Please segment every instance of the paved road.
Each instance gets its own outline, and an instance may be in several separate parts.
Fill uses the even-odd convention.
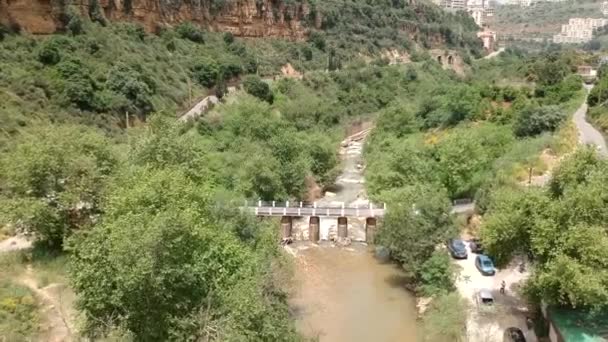
[[[586,120],[586,114],[588,110],[588,107],[585,101],[574,114],[573,120],[576,126],[579,133],[579,142],[583,144],[596,145],[600,154],[604,156],[608,157],[608,148],[606,144],[606,141],[601,133],[590,124]],[[589,91],[594,87],[586,85],[585,88]]]

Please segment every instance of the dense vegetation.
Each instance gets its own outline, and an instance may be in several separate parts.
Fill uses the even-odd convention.
[[[607,66],[603,65],[600,69],[598,73],[599,78],[590,93],[587,102],[590,107],[588,115],[594,125],[604,133],[608,133],[608,81]]]
[[[35,335],[38,329],[38,315],[36,311],[37,307],[36,301],[28,289],[22,286],[16,285],[4,279],[0,281],[0,336],[9,341],[21,341],[26,340]],[[0,275],[5,276],[4,271]]]
[[[410,5],[402,1],[313,3],[313,10],[324,12],[321,29],[311,34],[307,43],[274,40],[242,41],[228,34],[208,33],[189,23],[150,34],[133,24],[92,23],[70,15],[66,34],[39,38],[3,31],[0,47],[0,118],[3,124],[0,142],[0,225],[35,235],[37,248],[70,256],[69,277],[83,315],[83,333],[88,337],[119,336],[118,340],[299,341],[288,307],[285,288],[289,281],[289,264],[277,246],[274,226],[241,213],[237,208],[244,200],[305,200],[310,186],[331,184],[339,164],[335,148],[346,124],[377,116],[377,127],[366,150],[368,189],[372,198],[387,202],[392,207],[378,239],[406,269],[422,294],[437,295],[450,291],[454,280],[447,256],[434,248],[457,231],[450,213],[452,199],[477,196],[492,209],[492,191],[523,168],[536,164],[534,156],[553,141],[551,133],[561,128],[571,102],[579,100],[580,80],[571,74],[576,59],[567,53],[527,56],[512,50],[496,61],[479,62],[474,77],[462,80],[429,58],[421,47],[433,47],[438,38],[468,54],[476,54],[479,47],[470,34],[476,29],[469,18],[445,13],[428,4]],[[214,92],[226,101],[195,122],[178,123],[173,114],[202,92]],[[374,54],[393,47],[416,52],[414,64],[392,67]],[[263,80],[288,62],[306,72],[302,79]],[[227,86],[241,82],[244,89],[226,99]],[[437,311],[456,302],[448,295],[432,309]],[[25,298],[19,313],[27,316],[33,308]],[[458,324],[441,330],[451,337],[459,332]],[[404,39],[403,28],[415,35]]]
[[[531,189],[527,191],[503,189],[494,193],[488,211],[482,233],[488,250],[500,264],[504,264],[515,254],[529,254],[535,263],[535,268],[532,278],[527,286],[528,293],[538,300],[542,299],[548,304],[568,306],[583,309],[605,310],[608,306],[608,274],[606,270],[608,259],[606,253],[608,242],[605,226],[608,215],[605,204],[608,191],[606,178],[608,167],[605,160],[599,158],[593,148],[584,148],[564,160],[553,175],[547,189]]]
[[[226,84],[241,76],[263,70],[255,48],[228,35],[206,33],[188,24],[152,36],[133,24],[101,25],[83,22],[69,34],[38,38],[10,34],[0,44],[2,71],[0,76],[3,101],[4,136],[0,158],[0,219],[14,231],[33,233],[38,248],[69,253],[71,285],[79,297],[78,308],[85,314],[83,333],[94,338],[110,334],[133,340],[299,340],[287,309],[285,289],[290,267],[278,249],[272,225],[264,225],[233,209],[246,199],[305,199],[308,180],[323,185],[332,182],[339,162],[335,150],[344,125],[387,106],[417,76],[415,70],[386,66],[382,60],[370,66],[363,61],[351,61],[332,73],[313,71],[327,66],[317,42],[303,43],[263,42],[275,50],[308,47],[316,57],[304,62],[310,69],[302,81],[283,79],[269,84],[255,75],[245,76],[242,91],[197,122],[179,124],[171,115],[189,96],[189,86],[194,93],[213,86],[218,94],[225,92]],[[127,114],[132,118],[126,135],[115,124]],[[434,61],[425,61],[426,68],[439,75],[444,73]],[[148,121],[141,126],[134,118]],[[268,63],[277,68],[277,60]]]
[[[537,157],[544,148],[551,148],[559,154],[558,140],[549,134],[558,129],[572,110],[570,103],[582,101],[581,79],[572,75],[572,57],[566,54],[555,54],[524,56],[517,52],[511,51],[501,58],[478,65],[477,75],[466,82],[459,82],[431,69],[409,69],[410,81],[399,99],[393,102],[379,113],[377,127],[366,148],[367,167],[366,176],[368,189],[372,198],[389,203],[391,207],[378,238],[379,243],[389,248],[394,258],[403,264],[423,293],[431,295],[451,288],[450,269],[434,253],[436,245],[458,233],[450,217],[450,199],[477,197],[479,205],[483,208],[486,195],[499,186],[516,184],[524,179],[519,177],[523,169],[535,168],[542,174],[543,167],[538,165]],[[510,71],[510,78],[501,77],[500,69]],[[535,84],[525,81],[534,80]]]
[[[477,27],[472,18],[464,13],[449,13],[429,3],[422,1],[413,3],[406,0],[387,1],[389,0],[376,1],[358,0],[353,1],[338,0],[313,2],[313,13],[318,10],[323,18],[320,29],[325,32],[311,35],[312,42],[319,42],[326,34],[329,46],[334,46],[341,50],[374,53],[382,52],[386,50],[404,49],[414,53],[414,44],[418,44],[426,48],[437,47],[437,41],[450,48],[460,49],[467,54],[478,56],[481,52],[481,45],[475,34]],[[355,54],[350,53],[345,58],[351,59]]]

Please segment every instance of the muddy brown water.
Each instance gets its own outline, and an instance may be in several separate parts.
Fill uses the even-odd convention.
[[[308,242],[308,217],[294,222],[294,237],[299,241],[287,247],[288,251],[294,255],[295,267],[295,288],[289,302],[295,315],[298,330],[307,337],[316,338],[322,342],[413,342],[417,339],[416,322],[417,315],[414,296],[405,288],[405,278],[401,269],[393,264],[383,264],[377,261],[367,245],[360,243],[355,243],[347,247],[334,247],[331,242],[323,241],[318,245]],[[350,141],[341,151],[343,171],[337,180],[335,193],[318,201],[323,204],[341,203],[352,204],[364,204],[366,199],[363,174],[361,169],[363,141]],[[320,225],[320,235],[322,240],[329,240],[336,235],[337,220],[333,219],[321,218]],[[348,226],[350,238],[355,241],[365,241],[365,231],[363,222],[349,218]]]
[[[296,256],[296,275],[297,286],[291,304],[297,319],[297,329],[307,337],[316,338],[320,341],[343,342],[360,342],[375,341],[380,342],[397,341],[404,342],[417,341],[415,298],[404,286],[405,278],[403,273],[396,265],[379,263],[365,245],[357,244],[347,247],[332,247],[328,242],[319,246],[304,242],[300,242],[291,247]]]

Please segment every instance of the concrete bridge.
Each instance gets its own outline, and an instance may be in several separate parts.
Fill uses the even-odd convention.
[[[259,201],[255,203],[248,203],[245,209],[257,216],[266,217],[281,217],[282,236],[283,240],[292,240],[293,217],[309,217],[309,240],[316,243],[320,240],[320,218],[337,218],[338,239],[344,239],[348,238],[348,217],[355,218],[365,219],[365,237],[366,242],[371,243],[375,234],[377,223],[377,218],[381,218],[385,215],[386,205],[370,203],[365,205],[347,205],[344,203],[333,203],[329,204],[325,203],[309,202],[271,202]]]
[[[257,216],[293,216],[297,217],[308,216],[331,217],[355,217],[359,218],[374,217],[383,217],[386,210],[386,204],[375,204],[371,203],[364,205],[347,205],[344,203],[323,204],[315,202],[274,202],[276,201],[268,202],[260,201],[256,203],[248,203],[247,208],[249,211]]]
[[[288,240],[292,239],[293,218],[305,217],[309,217],[309,227],[308,234],[310,241],[318,242],[320,238],[320,219],[334,218],[337,219],[337,235],[338,239],[344,239],[348,238],[348,218],[365,219],[365,241],[372,244],[376,231],[378,218],[383,218],[387,210],[386,204],[378,204],[370,203],[363,205],[348,205],[344,203],[336,202],[329,203],[323,202],[297,202],[259,201],[257,202],[246,203],[243,209],[259,217],[281,217],[282,236],[283,240]],[[458,215],[469,215],[473,213],[475,206],[474,202],[466,199],[454,201],[451,213]]]

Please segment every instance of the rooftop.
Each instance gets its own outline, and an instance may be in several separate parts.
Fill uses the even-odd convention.
[[[549,308],[549,315],[555,326],[559,331],[565,341],[570,342],[608,342],[608,312],[597,314],[593,314],[579,310],[559,308]]]

